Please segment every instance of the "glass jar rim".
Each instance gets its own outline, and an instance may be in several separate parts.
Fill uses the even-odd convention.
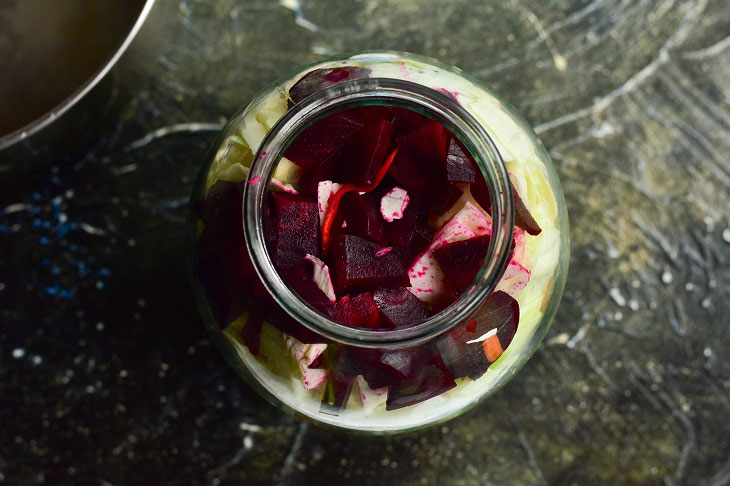
[[[468,110],[447,94],[414,82],[390,78],[366,78],[339,82],[318,91],[291,107],[268,132],[254,157],[247,180],[261,183],[244,183],[242,223],[247,247],[254,267],[266,289],[274,299],[291,317],[319,335],[347,345],[385,348],[415,346],[436,337],[472,317],[489,294],[496,286],[509,260],[509,251],[513,235],[514,211],[511,186],[505,164],[492,138]],[[332,320],[313,308],[285,283],[275,268],[267,248],[263,226],[265,206],[270,181],[278,163],[289,144],[313,121],[348,107],[368,104],[386,104],[414,108],[445,124],[472,154],[487,184],[492,204],[492,231],[486,258],[475,279],[472,287],[447,308],[414,326],[385,330],[376,330],[350,327]]]

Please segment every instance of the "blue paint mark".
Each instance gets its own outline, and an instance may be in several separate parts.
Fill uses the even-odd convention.
[[[57,296],[61,298],[68,299],[72,298],[75,293],[71,290],[61,288],[59,285],[53,285],[45,287],[45,292],[50,296]]]
[[[43,236],[39,238],[39,241],[41,245],[48,245],[50,241],[48,237]]]
[[[103,267],[98,271],[98,275],[103,277],[107,277],[111,276],[111,273],[108,268],[104,267]]]

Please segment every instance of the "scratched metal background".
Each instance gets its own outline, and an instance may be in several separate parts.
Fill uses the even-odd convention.
[[[110,129],[100,130],[79,157],[58,153],[30,166],[20,157],[0,169],[0,482],[138,484],[152,480],[184,484],[327,484],[344,478],[358,484],[665,484],[730,485],[730,121],[730,5],[727,1],[514,0],[487,3],[466,0],[236,1],[160,0],[144,32],[113,76],[116,88],[107,102],[123,108]],[[190,184],[206,149],[222,122],[260,87],[299,64],[327,54],[368,48],[402,49],[445,59],[493,85],[529,119],[553,156],[566,193],[571,218],[573,247],[569,284],[557,318],[544,344],[521,373],[488,403],[445,426],[403,437],[363,438],[320,430],[282,415],[241,383],[209,344],[198,321],[185,280],[182,233]]]

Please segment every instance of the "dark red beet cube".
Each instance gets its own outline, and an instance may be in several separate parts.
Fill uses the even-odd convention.
[[[437,166],[424,161],[411,154],[406,150],[399,150],[389,170],[389,175],[401,186],[407,190],[412,195],[428,196],[429,191],[437,177],[436,171]]]
[[[342,198],[333,227],[334,232],[360,236],[367,239],[382,245],[386,242],[384,225],[384,221],[372,197],[368,194],[361,195],[356,192],[350,192]],[[346,223],[346,227],[342,229],[343,223]]]
[[[475,181],[477,172],[477,168],[475,163],[466,149],[454,138],[451,138],[449,145],[446,160],[446,177],[449,182],[466,182],[471,183]]]
[[[458,291],[464,292],[472,283],[485,258],[490,239],[488,235],[482,236],[446,244],[432,251],[434,257],[443,271]]]
[[[423,364],[426,357],[424,350],[419,347],[410,347],[412,348],[395,349],[391,350],[367,348],[353,348],[351,353],[352,359],[356,362],[373,368],[383,374],[384,379],[392,383],[396,383],[416,374],[418,369]]]
[[[406,208],[404,212],[403,218],[389,222],[385,222],[385,234],[386,238],[390,244],[400,247],[405,248],[409,246],[419,224],[422,224],[422,219],[419,208],[416,202],[412,200]]]
[[[332,365],[332,371],[328,387],[332,388],[333,399],[331,402],[329,391],[325,393],[320,408],[320,412],[337,416],[345,406],[350,395],[355,377],[359,374],[354,364],[350,354],[351,347],[346,346],[342,346],[338,351],[333,360]]]
[[[398,138],[397,142],[398,146],[405,150],[422,163],[431,163],[438,167],[443,167],[447,154],[448,140],[450,136],[447,130],[439,123],[435,121],[430,121],[425,124],[417,128]]]
[[[363,124],[345,113],[338,113],[317,121],[301,133],[288,148],[285,153],[285,157],[299,165],[304,169],[310,169],[318,164],[324,163],[329,156],[340,151],[351,136],[363,128]]]
[[[349,326],[367,328],[375,328],[379,327],[380,319],[380,312],[371,292],[366,292],[353,297],[345,296],[340,299],[335,306],[332,315],[335,320]]]
[[[483,375],[488,368],[490,364],[484,353],[482,343],[478,343],[466,344],[466,341],[479,337],[474,333],[464,332],[463,327],[441,336],[436,343],[436,347],[443,360],[445,365],[453,374],[455,378],[469,377],[475,379]]]
[[[282,278],[288,285],[293,290],[305,301],[312,307],[327,316],[331,316],[334,306],[326,295],[317,285],[313,279],[313,272],[311,264],[307,264],[279,270],[279,272]]]
[[[385,161],[391,142],[394,129],[392,124],[385,120],[379,120],[366,126],[354,135],[344,147],[340,156],[333,179],[337,182],[364,185],[370,184]]]
[[[498,291],[490,294],[475,314],[476,327],[475,332],[476,336],[480,336],[492,329],[497,328],[500,339],[503,349],[506,349],[510,342],[516,331],[519,320],[519,305],[516,300],[506,293],[502,291]]]
[[[531,235],[538,235],[542,232],[540,227],[531,214],[520,197],[516,190],[512,187],[515,205],[515,225],[527,231]]]
[[[455,387],[454,376],[448,369],[440,358],[437,356],[425,364],[419,367],[415,373],[395,385],[390,387],[386,404],[386,410],[394,410],[419,403],[439,395]]]
[[[515,223],[516,226],[523,229],[532,235],[537,235],[541,233],[541,229],[527,208],[512,184],[511,185],[514,201]],[[491,202],[488,189],[485,181],[483,177],[478,177],[476,181],[471,184],[470,190],[474,198],[480,206],[491,214]]]
[[[381,249],[380,245],[363,238],[351,235],[340,235],[335,239],[332,251],[331,258],[334,263],[334,284],[338,293],[344,293],[348,291],[360,289],[367,290],[379,287],[388,288],[404,287],[409,285],[410,281],[406,270],[397,256],[390,253],[380,256],[376,256],[376,252]]]
[[[405,288],[397,289],[378,289],[373,293],[373,297],[386,323],[393,327],[403,327],[416,325],[428,319],[429,315],[429,311],[422,301],[421,301]]]
[[[285,193],[271,193],[272,203],[272,217],[275,223],[277,236],[275,243],[269,250],[275,265],[279,268],[286,268],[306,263],[304,257],[308,254],[320,256],[320,229],[318,205],[316,200],[304,196]]]
[[[253,280],[257,281],[256,274],[246,249],[242,224],[242,205],[243,183],[237,183],[218,181],[208,191],[203,201],[198,206],[198,214],[204,224],[204,229],[198,241],[195,258],[195,270],[204,289],[213,315],[221,329],[238,317],[246,307],[246,294]]]
[[[491,209],[492,205],[488,188],[484,177],[480,176],[470,185],[470,191],[475,201],[486,211],[491,214]]]
[[[342,81],[367,78],[371,71],[367,68],[351,66],[344,66],[335,68],[324,68],[311,71],[298,80],[289,90],[289,95],[292,102],[297,103],[317,91]]]
[[[424,201],[429,213],[437,216],[442,214],[451,208],[459,199],[462,196],[463,192],[460,188],[450,183],[439,182],[441,183],[435,183],[430,187],[428,192],[429,196]]]
[[[299,181],[298,182],[300,193],[313,195],[317,195],[317,188],[320,181],[332,180],[334,174],[334,170],[337,164],[340,153],[340,151],[335,151],[325,158],[322,162],[314,164],[307,168],[302,168]]]
[[[395,116],[391,119],[396,131],[396,135],[401,135],[420,127],[430,121],[430,119],[423,115],[414,111],[402,108],[398,108]]]

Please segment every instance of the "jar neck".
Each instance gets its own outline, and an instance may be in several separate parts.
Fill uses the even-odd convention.
[[[472,317],[490,292],[495,288],[508,262],[513,230],[513,202],[510,182],[504,163],[493,141],[478,121],[454,99],[442,93],[419,84],[395,79],[370,78],[341,82],[321,90],[293,106],[272,128],[263,141],[251,166],[249,178],[267,183],[245,184],[243,199],[243,223],[247,246],[254,266],[266,288],[281,307],[295,319],[313,331],[329,339],[349,345],[365,347],[403,347],[416,345],[427,341]],[[492,232],[485,262],[478,273],[473,287],[449,307],[416,326],[391,330],[373,330],[346,326],[328,318],[314,309],[286,285],[276,270],[266,247],[263,226],[265,206],[270,180],[278,163],[290,143],[314,121],[346,108],[365,105],[394,105],[418,111],[439,122],[452,131],[470,152],[486,181],[492,204]]]

